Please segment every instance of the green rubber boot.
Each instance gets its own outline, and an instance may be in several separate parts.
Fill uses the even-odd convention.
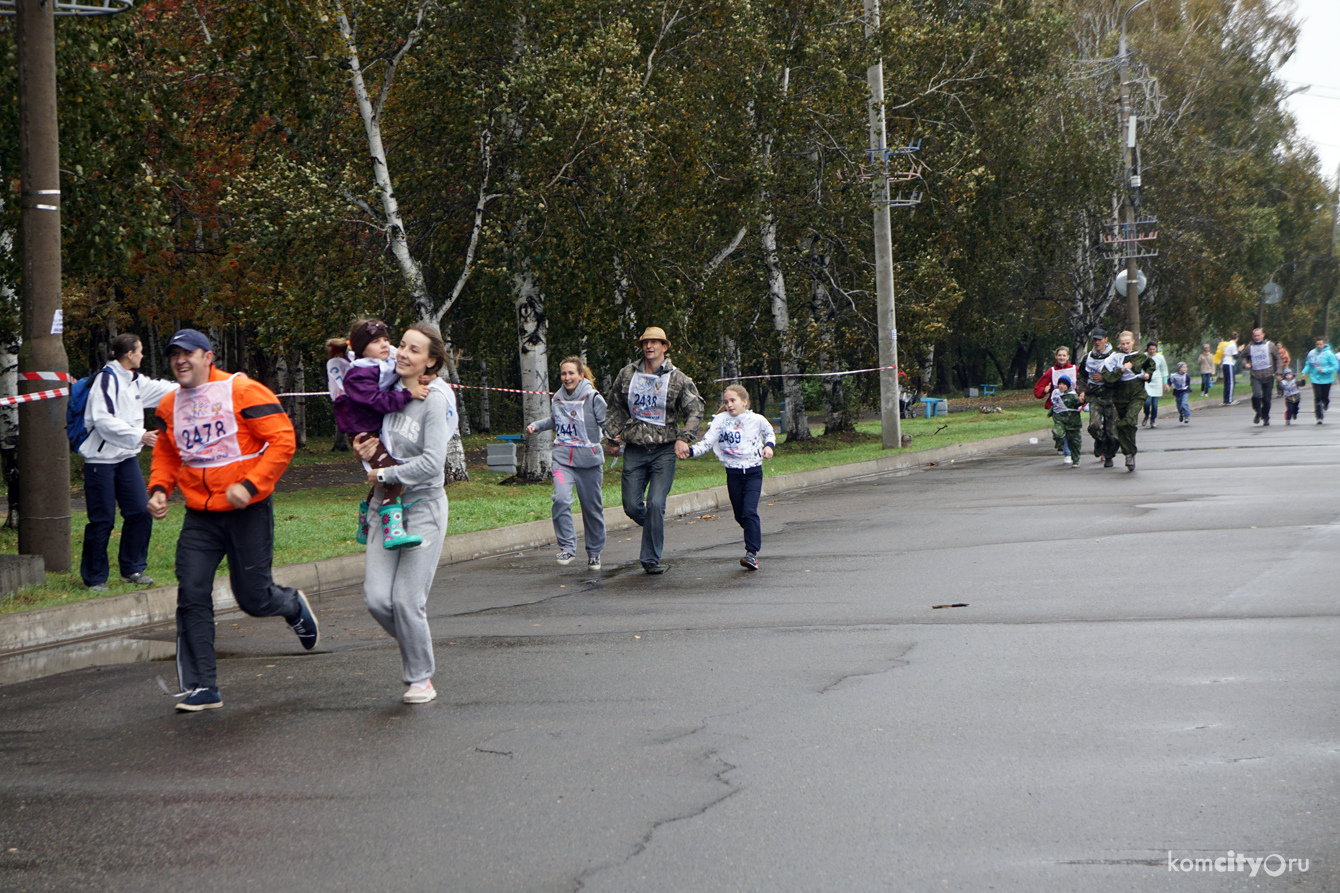
[[[422,538],[406,532],[403,525],[404,508],[399,500],[382,505],[379,509],[379,513],[383,530],[383,547],[389,550],[395,550],[417,546],[422,543]]]
[[[366,545],[368,541],[368,535],[369,527],[368,516],[369,506],[367,500],[362,500],[359,505],[358,526],[356,537],[356,542],[362,545]]]

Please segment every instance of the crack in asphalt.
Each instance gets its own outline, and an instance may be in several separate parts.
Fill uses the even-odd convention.
[[[820,695],[826,694],[849,680],[858,678],[878,676],[909,665],[910,661],[904,658],[916,647],[914,643],[907,646],[894,657],[885,658],[882,662],[883,666],[872,669],[851,672],[840,675],[817,690]]]
[[[585,889],[588,882],[602,873],[624,866],[642,854],[648,848],[659,829],[671,824],[700,817],[745,789],[728,780],[725,776],[738,767],[719,757],[720,747],[710,747],[700,753],[698,759],[702,762],[716,761],[717,765],[709,779],[727,788],[721,795],[695,807],[687,808],[684,812],[654,821],[640,837],[632,843],[623,858],[612,860],[584,871],[573,879],[571,890],[578,891]],[[709,719],[688,735],[679,735],[669,740],[683,740],[706,730],[711,723]],[[751,705],[713,716],[713,720],[740,714],[756,705]],[[733,736],[732,745],[740,740]]]
[[[699,756],[700,762],[715,761],[718,765],[711,775],[711,780],[727,788],[720,796],[676,815],[655,821],[629,848],[624,857],[586,870],[573,879],[572,891],[582,891],[592,879],[605,872],[627,865],[647,850],[659,829],[670,824],[700,817],[745,789],[725,777],[739,767],[720,757],[723,745],[706,749]],[[816,694],[823,695],[851,679],[881,675],[911,664],[906,658],[915,646],[913,642],[893,656],[877,661],[876,665],[843,673],[817,689]],[[687,740],[707,731],[714,722],[749,712],[771,699],[765,699],[733,710],[713,715],[694,728],[651,739],[655,744],[662,745]],[[732,735],[730,745],[748,740],[745,736]]]

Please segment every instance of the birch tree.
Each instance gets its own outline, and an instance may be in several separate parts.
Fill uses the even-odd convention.
[[[384,69],[374,98],[369,90],[358,48],[358,35],[347,14],[343,0],[332,0],[345,50],[349,81],[366,137],[372,176],[380,203],[380,213],[352,193],[349,197],[364,213],[376,219],[383,232],[420,319],[441,327],[442,317],[459,296],[472,267],[476,240],[486,203],[487,173],[484,179],[472,240],[460,280],[447,301],[438,305],[430,295],[422,268],[411,251],[404,218],[394,186],[388,156],[382,134],[383,113],[398,69],[407,56],[419,43],[429,14],[435,6],[434,0],[421,0],[405,32],[396,43],[396,48],[384,61]],[[446,473],[448,481],[469,480],[460,431],[447,444]]]

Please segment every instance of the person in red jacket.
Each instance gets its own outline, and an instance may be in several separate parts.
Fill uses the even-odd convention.
[[[1078,371],[1075,365],[1070,362],[1070,351],[1066,346],[1056,348],[1053,366],[1044,371],[1035,384],[1033,393],[1036,397],[1047,403],[1056,384],[1061,378],[1067,378],[1072,384],[1072,391],[1075,382],[1079,380]],[[1062,440],[1063,458],[1067,463],[1071,460],[1068,443]]]
[[[273,391],[239,373],[230,375],[215,368],[212,347],[206,335],[188,328],[175,333],[167,349],[169,366],[182,389],[162,399],[155,413],[159,434],[153,450],[148,506],[151,516],[161,521],[168,513],[167,498],[178,487],[187,504],[177,548],[174,570],[178,579],[177,666],[181,692],[176,710],[192,712],[221,707],[214,641],[213,580],[222,558],[228,557],[231,589],[239,607],[250,616],[282,616],[308,651],[319,642],[319,628],[304,593],[273,581],[273,490],[296,449],[293,427]]]

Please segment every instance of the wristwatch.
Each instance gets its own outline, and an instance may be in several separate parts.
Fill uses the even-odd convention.
[[[378,483],[386,483],[384,469],[378,469],[376,473],[376,478]]]

